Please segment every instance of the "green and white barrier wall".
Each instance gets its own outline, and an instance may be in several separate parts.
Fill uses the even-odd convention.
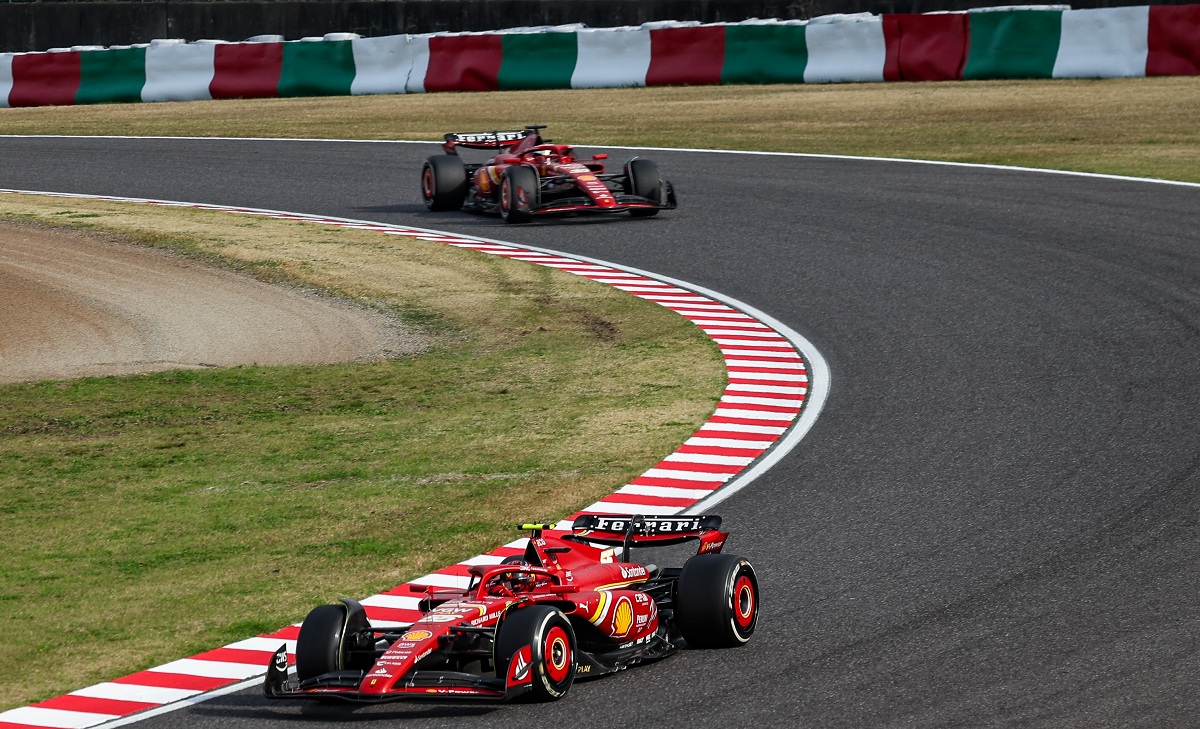
[[[47,52],[0,54],[0,107],[239,98],[677,85],[858,82],[1022,78],[1094,78],[1200,74],[1200,4],[1072,10],[1061,7],[1000,8],[957,13],[828,16],[806,21],[747,21],[736,24],[653,23],[637,27],[594,29],[571,26],[477,33],[349,37],[344,34],[286,42],[276,36],[235,43],[216,41],[157,41],[133,47],[54,49]]]

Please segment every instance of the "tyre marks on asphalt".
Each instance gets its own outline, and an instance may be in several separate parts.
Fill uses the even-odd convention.
[[[555,525],[565,531],[576,516],[587,513],[679,514],[703,499],[710,503],[725,485],[746,471],[778,443],[801,415],[809,390],[808,368],[798,345],[776,329],[736,307],[680,285],[619,266],[496,241],[408,227],[276,211],[151,200],[61,194],[57,196],[197,208],[365,230],[435,242],[553,268],[602,283],[675,311],[705,332],[720,347],[728,374],[726,387],[712,416],[674,452],[623,487]],[[205,698],[239,690],[263,676],[274,652],[283,643],[293,661],[299,624],[251,638],[49,700],[0,713],[0,728],[116,726],[186,706]],[[470,564],[493,564],[524,551],[524,537],[487,554],[477,556],[361,600],[372,623],[386,627],[411,623],[419,618],[419,596],[412,587],[466,588]]]

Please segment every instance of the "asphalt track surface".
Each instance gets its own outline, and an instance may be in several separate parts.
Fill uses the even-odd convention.
[[[426,213],[418,197],[417,170],[435,144],[0,138],[0,187],[157,198],[297,211],[451,230],[591,256],[664,274],[728,294],[770,314],[812,340],[831,366],[833,385],[825,410],[799,449],[718,508],[734,533],[727,550],[750,557],[759,569],[764,603],[759,630],[747,648],[696,652],[575,686],[567,700],[544,706],[445,706],[402,704],[362,708],[270,703],[249,689],[144,721],[142,727],[470,726],[758,726],[763,727],[1200,726],[1200,613],[1196,602],[1200,576],[1200,188],[1006,170],[873,161],[648,151],[679,191],[680,209],[649,220],[594,219],[507,226],[492,218]]]

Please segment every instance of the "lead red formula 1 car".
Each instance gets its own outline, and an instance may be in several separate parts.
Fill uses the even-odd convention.
[[[607,173],[604,162],[608,155],[598,154],[585,161],[577,160],[571,145],[554,144],[539,135],[545,125],[531,125],[522,130],[445,134],[444,154],[429,157],[422,169],[421,188],[426,207],[432,211],[469,211],[499,214],[507,223],[526,223],[535,217],[627,212],[633,217],[648,217],[677,206],[672,183],[663,180],[654,162],[636,157],[627,160],[619,173]],[[457,154],[460,148],[495,150],[499,152],[482,163],[467,163]]]
[[[576,519],[570,532],[547,533],[551,525],[523,524],[531,533],[525,551],[498,564],[469,566],[470,584],[464,590],[421,589],[420,620],[404,628],[372,627],[363,606],[350,598],[314,608],[304,620],[296,643],[294,668],[290,668],[285,644],[274,654],[263,686],[264,694],[271,699],[335,699],[371,703],[416,699],[505,701],[517,698],[546,702],[563,698],[577,677],[595,677],[668,656],[683,646],[698,648],[736,647],[747,643],[755,629],[760,606],[756,572],[745,558],[720,553],[728,536],[716,515],[661,517],[587,515]],[[679,568],[664,568],[632,561],[632,549],[676,544],[698,540],[698,551]]]

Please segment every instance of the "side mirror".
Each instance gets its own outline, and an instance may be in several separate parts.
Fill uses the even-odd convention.
[[[593,160],[604,160],[608,158],[608,154],[597,154],[593,156]]]

